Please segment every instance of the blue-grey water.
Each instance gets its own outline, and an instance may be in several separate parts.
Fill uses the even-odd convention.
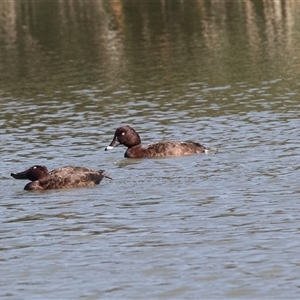
[[[111,1],[0,1],[0,139],[1,143],[0,180],[1,189],[0,204],[0,299],[298,299],[300,282],[299,235],[299,142],[300,34],[300,4],[296,1]],[[126,149],[121,146],[105,153],[104,148],[109,144],[117,127],[128,123],[138,131],[145,145],[160,140],[193,140],[220,150],[216,155],[198,155],[178,158],[131,160],[122,158]],[[89,188],[35,192],[23,191],[26,181],[12,179],[10,173],[24,170],[35,164],[45,165],[50,169],[72,164],[106,170],[115,180],[103,180],[99,186]]]

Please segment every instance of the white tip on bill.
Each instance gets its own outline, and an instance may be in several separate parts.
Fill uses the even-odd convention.
[[[114,148],[115,147],[109,146],[108,146],[104,149],[106,150],[110,150]]]

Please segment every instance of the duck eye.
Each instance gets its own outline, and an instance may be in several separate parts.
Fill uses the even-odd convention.
[[[36,169],[38,167],[34,166],[33,169]]]
[[[125,132],[122,132],[121,135],[124,136],[125,134]]]

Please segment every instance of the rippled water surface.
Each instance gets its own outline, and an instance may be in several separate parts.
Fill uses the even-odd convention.
[[[299,155],[298,146],[300,122],[299,81],[299,4],[251,1],[240,2],[196,1],[143,1],[96,1],[52,2],[26,1],[22,2],[4,1],[0,6],[7,13],[0,18],[0,97],[1,185],[0,220],[1,260],[0,298],[6,299],[141,299],[220,299],[298,299],[300,285],[299,234]],[[125,159],[123,145],[105,153],[104,148],[109,144],[117,127],[124,123],[132,125],[139,133],[145,144],[165,139],[178,140],[192,140],[220,149],[217,154],[161,159]],[[23,191],[26,181],[12,179],[9,173],[21,171],[35,164],[42,164],[51,169],[70,164],[106,170],[115,180],[103,180],[99,186],[89,188],[35,192]]]

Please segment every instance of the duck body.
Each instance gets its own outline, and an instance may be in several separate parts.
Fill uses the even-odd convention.
[[[200,153],[217,152],[217,149],[213,148],[208,148],[198,143],[190,141],[183,142],[177,141],[164,141],[151,144],[145,147],[142,147],[141,139],[138,133],[134,129],[127,125],[118,128],[115,132],[114,137],[110,145],[105,148],[106,151],[112,149],[122,143],[127,149],[124,156],[130,158],[144,158],[167,157],[176,157],[196,154]]]
[[[163,141],[148,145],[144,149],[141,144],[127,149],[123,157],[134,158],[145,158],[166,157],[175,157],[191,155],[199,153],[205,153],[206,148],[198,143],[190,142],[167,141]]]
[[[112,179],[108,174],[105,174],[103,170],[96,170],[84,167],[71,166],[67,166],[56,169],[50,172],[48,170],[45,166],[36,165],[22,172],[16,173],[11,173],[11,176],[16,179],[27,179],[32,181],[25,185],[24,190],[37,190],[60,189],[87,187],[97,185],[101,182],[104,177]]]

